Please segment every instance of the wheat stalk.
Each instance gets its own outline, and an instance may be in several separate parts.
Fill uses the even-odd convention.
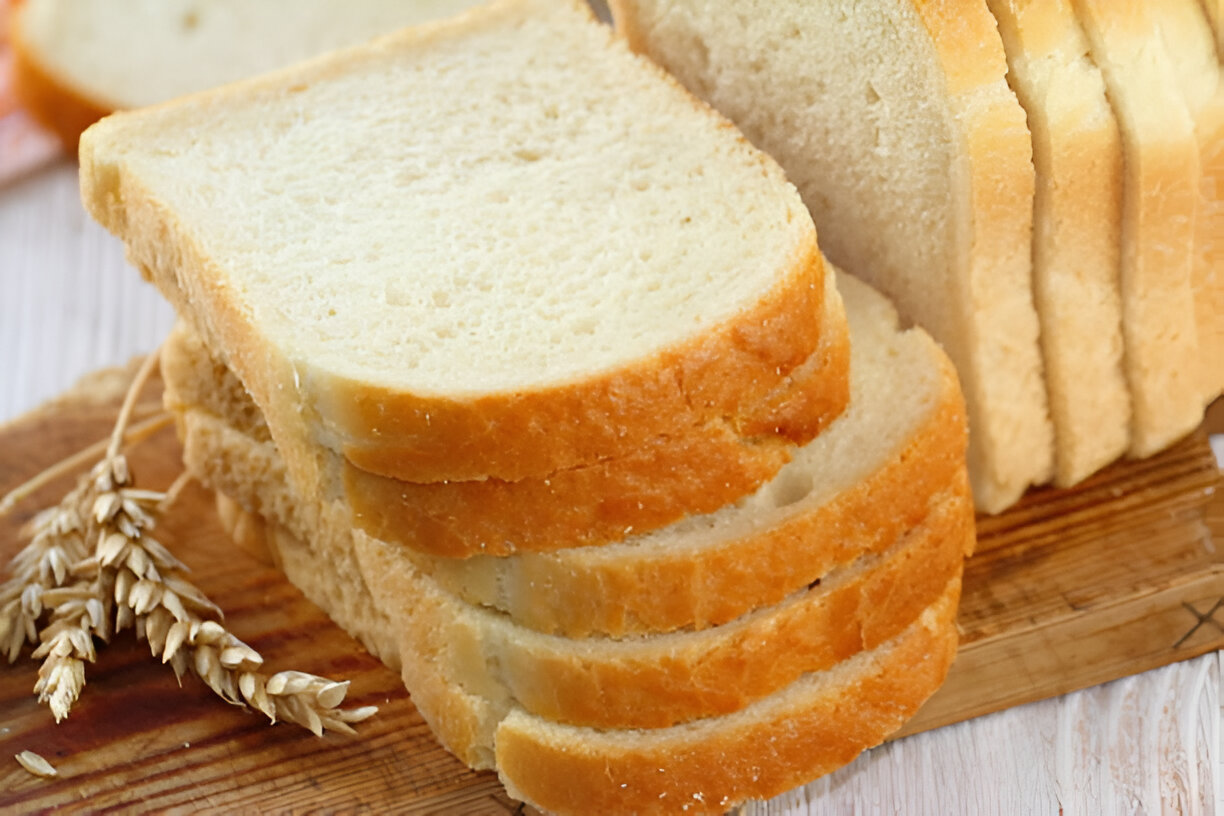
[[[0,644],[12,663],[27,640],[40,642],[32,657],[43,659],[35,691],[49,707],[57,722],[65,718],[85,686],[85,664],[96,660],[94,638],[107,641],[112,634],[132,627],[149,644],[152,654],[171,666],[179,680],[190,671],[230,704],[253,706],[271,719],[295,722],[320,735],[326,728],[353,733],[351,725],[376,713],[376,707],[341,710],[349,684],[292,670],[268,676],[261,671],[263,658],[224,626],[222,611],[185,577],[189,569],[150,534],[158,516],[166,510],[188,480],[185,473],[166,493],[137,489],[126,458],[120,451],[135,399],[157,360],[153,354],[140,369],[128,392],[102,458],[57,507],[40,513],[25,532],[33,540],[12,560],[13,579],[0,587]],[[45,472],[0,502],[0,514],[35,485],[47,482]],[[37,622],[45,611],[50,613],[47,625],[39,631]]]

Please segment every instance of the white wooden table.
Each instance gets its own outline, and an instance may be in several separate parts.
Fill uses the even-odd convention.
[[[774,814],[1051,814],[1224,813],[1224,792],[1220,785],[1221,653],[902,740],[867,753],[852,765],[803,789],[747,811]],[[75,165],[65,161],[0,189],[0,422],[16,416],[70,386],[82,373],[118,363],[155,348],[173,323],[171,310],[124,260],[121,245],[90,220],[79,203]]]

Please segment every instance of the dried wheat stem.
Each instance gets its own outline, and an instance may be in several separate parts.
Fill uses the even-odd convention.
[[[188,472],[184,470],[166,490],[154,509],[154,512],[159,515],[167,511],[177,500],[182,491],[193,479],[192,475]]]
[[[340,710],[349,685],[302,672],[281,672],[270,677],[261,672],[263,658],[224,626],[222,611],[184,577],[189,569],[150,534],[160,514],[172,504],[190,479],[184,473],[164,492],[137,489],[120,444],[141,426],[125,434],[137,396],[158,362],[156,353],[145,360],[131,384],[105,448],[94,446],[89,455],[105,455],[55,509],[40,514],[31,526],[32,541],[13,561],[15,578],[0,588],[0,646],[14,659],[27,639],[42,641],[32,656],[43,659],[35,691],[49,706],[57,722],[67,715],[85,686],[85,664],[95,660],[94,637],[106,641],[112,633],[131,627],[179,677],[191,670],[228,703],[253,706],[271,719],[295,722],[320,735],[327,728],[352,733],[351,725],[375,714],[375,707]],[[66,471],[63,462],[18,489],[3,500],[9,506]],[[50,613],[47,625],[39,632],[36,623],[44,612]],[[79,467],[82,455],[65,460]]]
[[[130,420],[138,396],[160,361],[160,347],[146,357],[132,380],[120,409],[106,452],[106,458],[111,459],[118,455],[123,442],[124,433]]]

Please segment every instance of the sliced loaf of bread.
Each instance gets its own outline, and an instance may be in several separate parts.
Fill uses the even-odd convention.
[[[81,137],[82,195],[91,213],[126,242],[129,256],[237,373],[283,447],[292,438],[340,451],[358,468],[416,482],[534,478],[635,453],[659,439],[705,437],[713,423],[745,436],[806,442],[822,420],[776,396],[817,349],[822,335],[823,267],[811,219],[778,166],[646,60],[635,56],[577,0],[502,0],[451,20],[422,26],[276,73],[139,111],[115,114]]]
[[[443,745],[473,769],[496,769],[511,796],[558,814],[675,812],[720,814],[748,798],[769,798],[839,768],[898,729],[942,683],[957,649],[955,614],[960,592],[959,577],[948,584],[939,598],[892,639],[820,671],[806,674],[781,690],[731,713],[658,729],[603,729],[560,723],[528,712],[511,699],[487,697],[449,672],[451,664],[434,660],[435,639],[430,632],[403,625],[393,610],[403,610],[405,598],[383,596],[349,567],[336,574],[335,559],[353,561],[352,551],[328,552],[303,542],[275,523],[247,524],[231,505],[225,519],[262,538],[301,591],[366,643],[395,643],[393,654],[383,656],[388,665],[399,666],[414,703]],[[338,579],[352,582],[337,590]]]
[[[843,537],[839,529],[824,529],[807,551],[837,552],[843,559],[774,603],[761,597],[733,621],[695,631],[641,632],[619,639],[544,634],[518,623],[510,615],[465,602],[419,570],[404,548],[355,531],[344,503],[326,500],[326,488],[295,492],[283,477],[266,445],[199,408],[180,408],[189,470],[340,564],[354,562],[381,609],[403,628],[412,630],[432,661],[469,690],[491,700],[513,700],[526,712],[559,722],[605,728],[657,728],[734,711],[781,689],[804,673],[823,670],[861,650],[870,649],[899,633],[958,576],[974,538],[973,511],[963,470],[938,496],[923,495],[922,485],[909,486],[931,505],[920,521],[881,542],[876,530]],[[867,382],[897,379],[894,390],[935,379],[943,359],[919,330],[900,333],[887,303],[864,285],[844,278],[854,326],[855,368]],[[722,564],[738,542],[718,541],[708,528],[758,529],[759,569],[806,554],[773,531],[773,524],[826,520],[820,503],[799,496],[782,514],[771,504],[750,503],[722,511],[721,525],[700,524],[672,537],[671,547],[682,552],[723,549]],[[692,596],[714,589],[700,581],[703,571],[718,572],[718,562],[699,570],[682,569],[670,577],[660,568],[656,585],[698,579],[685,588]],[[625,592],[613,583],[592,591],[608,605],[622,604]],[[808,461],[810,479],[853,453]],[[878,516],[865,515],[852,522],[868,528]],[[175,388],[175,368],[167,371],[167,388]],[[926,377],[904,373],[927,366]],[[930,399],[930,393],[912,397],[920,403]]]
[[[1153,15],[1145,0],[1072,0],[1088,39],[1091,56],[1101,71],[1120,128],[1124,149],[1121,288],[1126,371],[1132,400],[1131,455],[1151,455],[1190,431],[1201,421],[1204,392],[1192,281],[1199,180],[1198,147],[1192,122],[1169,59],[1158,39]]]
[[[1207,17],[1195,0],[1165,0],[1148,6],[1176,77],[1193,123],[1199,151],[1198,210],[1196,220],[1192,281],[1205,402],[1209,403],[1224,392],[1224,85],[1221,68]]]
[[[506,481],[493,479],[426,484],[407,482],[363,471],[328,449],[293,438],[276,440],[291,476],[306,496],[321,488],[327,495],[344,494],[355,525],[378,538],[407,545],[418,551],[448,558],[547,551],[584,545],[598,546],[658,528],[694,514],[710,513],[747,495],[772,478],[790,458],[795,447],[774,437],[742,439],[717,421],[682,437],[653,440],[636,453],[558,472],[548,477]],[[167,389],[167,403],[173,410],[201,406],[240,422],[260,413],[230,370],[205,348],[200,337],[181,323],[163,354],[162,365],[172,386]],[[841,410],[848,398],[849,341],[843,304],[830,274],[826,280],[824,334],[818,351],[793,376],[802,381],[780,391],[789,411],[805,403],[814,416],[828,416]]]
[[[103,3],[67,0],[23,0],[17,3],[13,34],[16,90],[24,106],[74,150],[82,130],[111,111],[149,105],[274,69],[407,26],[452,15],[478,4],[481,0],[264,0],[109,0]]]
[[[1025,110],[1032,140],[1036,178],[1033,238],[1033,292],[1038,314],[1045,376],[1055,434],[1055,484],[1071,486],[1125,453],[1130,445],[1130,399],[1122,363],[1123,350],[1119,277],[1121,222],[1122,147],[1117,122],[1108,101],[1100,71],[1087,55],[1088,45],[1070,0],[988,0],[1005,47],[1009,82]]]
[[[547,553],[521,553],[511,557],[477,556],[463,560],[404,552],[418,570],[466,601],[504,611],[522,626],[575,637],[708,627],[729,621],[759,607],[775,604],[865,554],[881,552],[943,504],[965,494],[965,423],[962,399],[949,360],[922,330],[899,330],[897,314],[888,301],[854,278],[838,275],[853,339],[850,407],[842,418],[809,444],[771,482],[733,506],[612,545],[563,548]],[[284,521],[303,511],[290,489],[284,463],[256,409],[224,367],[213,363],[190,334],[177,329],[162,351],[167,404],[180,415],[186,467],[213,488],[241,499],[248,509],[296,529],[305,523]],[[335,484],[306,484],[299,492],[324,497],[339,494]]]
[[[1031,283],[1031,232],[1034,184],[1030,137],[1023,110],[1007,84],[1004,48],[985,0],[952,3],[895,0],[776,3],[763,0],[611,0],[614,19],[632,47],[656,60],[699,96],[730,117],[754,143],[774,156],[797,184],[820,232],[822,247],[833,261],[893,297],[904,317],[930,330],[955,362],[966,394],[971,428],[969,460],[975,498],[981,509],[995,513],[1015,501],[1029,484],[1047,482],[1053,470],[1053,434],[1047,404]]]

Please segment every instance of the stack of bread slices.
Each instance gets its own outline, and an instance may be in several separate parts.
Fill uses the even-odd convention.
[[[831,260],[889,293],[904,316],[929,329],[955,362],[965,389],[970,419],[970,473],[979,510],[998,513],[1034,484],[1073,485],[1120,456],[1147,457],[1185,436],[1201,422],[1205,405],[1224,392],[1224,123],[1218,0],[989,0],[774,3],[750,0],[610,0],[616,22],[634,48],[652,57],[778,160],[803,193]]]
[[[772,796],[844,764],[897,729],[940,684],[956,651],[955,613],[963,563],[974,542],[963,401],[951,362],[921,329],[904,327],[883,295],[823,263],[810,216],[777,165],[572,0],[506,0],[237,85],[105,119],[81,137],[83,199],[93,215],[125,241],[131,261],[173,302],[182,320],[162,352],[167,403],[179,417],[187,470],[217,490],[222,520],[244,545],[266,549],[301,590],[402,676],[414,702],[443,745],[474,768],[496,768],[511,794],[553,812],[721,812],[744,799]]]

